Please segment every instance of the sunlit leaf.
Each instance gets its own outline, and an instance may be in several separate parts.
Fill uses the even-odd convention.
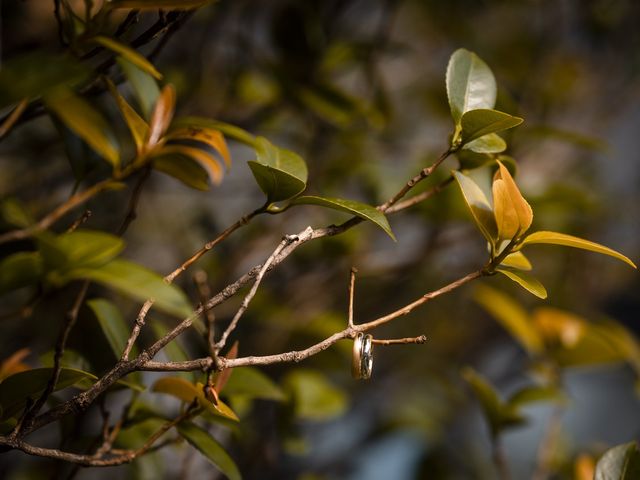
[[[505,294],[499,291],[481,284],[476,289],[474,293],[474,299],[498,321],[527,351],[533,354],[540,353],[543,349],[543,344],[542,339],[531,319],[525,310],[515,301]]]
[[[173,122],[172,126],[176,128],[197,128],[195,127],[219,131],[227,137],[242,143],[253,148],[256,146],[256,137],[244,130],[236,126],[215,120],[199,117],[188,116],[178,118]]]
[[[357,216],[365,220],[371,221],[381,228],[394,240],[396,240],[385,215],[374,207],[357,201],[334,198],[311,196],[302,196],[295,198],[292,202],[293,205],[317,205],[332,209],[346,212]]]
[[[516,232],[520,235],[523,234],[529,229],[533,219],[533,213],[531,208],[520,192],[508,169],[498,160],[499,170],[496,172],[493,185],[494,203],[494,210],[500,239],[512,239]],[[510,227],[509,222],[513,222],[512,215],[515,219],[515,223],[517,227],[514,232]],[[502,197],[499,202],[496,194],[497,189]],[[499,208],[503,210],[499,214]]]
[[[218,373],[215,379],[215,389],[219,394],[224,390],[227,383],[233,373],[234,373],[235,369],[231,369],[227,368]],[[230,359],[236,359],[239,351],[239,342],[236,340],[225,354],[225,358]]]
[[[116,60],[132,87],[136,98],[145,118],[149,119],[158,99],[160,95],[160,90],[156,81],[153,77],[122,57],[118,57]]]
[[[241,480],[241,475],[235,463],[217,440],[214,439],[209,432],[190,422],[182,422],[177,427],[179,433],[194,447],[208,459],[211,463],[231,480]]]
[[[93,312],[113,352],[116,359],[119,359],[123,352],[130,334],[130,329],[127,325],[118,307],[108,300],[101,298],[97,298],[88,301],[87,305]],[[135,345],[131,353],[135,356]]]
[[[193,312],[185,293],[175,285],[166,283],[160,275],[140,265],[121,259],[115,259],[99,267],[74,269],[66,273],[67,278],[82,278],[91,280],[113,288],[128,296],[141,301],[145,301],[152,297],[155,301],[155,307],[182,318],[189,316]]]
[[[106,48],[120,55],[133,64],[142,70],[148,73],[159,80],[162,79],[162,74],[142,55],[132,48],[114,39],[103,36],[98,36],[91,39]]]
[[[593,457],[584,453],[579,455],[576,459],[574,463],[574,480],[594,480],[595,474],[595,461]]]
[[[80,229],[73,232],[61,234],[56,236],[43,234],[38,237],[38,245],[47,269],[54,269],[64,271],[74,268],[99,267],[116,257],[124,248],[124,241],[119,237],[100,231],[85,229]]]
[[[331,419],[343,414],[347,406],[347,398],[345,394],[330,383],[322,373],[305,369],[297,369],[288,373],[282,383],[292,396],[295,415],[301,419],[319,421]]]
[[[526,271],[530,271],[532,269],[532,265],[525,255],[520,251],[516,251],[508,255],[502,260],[501,265]]]
[[[608,450],[598,461],[596,465],[594,480],[637,480],[640,476],[640,452],[638,448],[638,444],[634,441],[626,444],[619,445]]]
[[[6,378],[0,384],[0,420],[4,420],[20,413],[23,409],[28,399],[35,400],[42,394],[47,386],[53,370],[52,368],[38,368],[17,373]],[[93,381],[97,379],[93,374],[79,370],[66,368],[62,368],[59,379],[54,390],[58,391],[76,384],[84,380],[89,380]]]
[[[223,169],[212,155],[208,152],[199,148],[183,145],[172,144],[163,146],[161,149],[155,151],[149,158],[153,159],[156,155],[161,157],[176,158],[188,157],[195,162],[206,171],[208,176],[213,183],[218,184],[222,181]],[[158,167],[156,162],[156,169]]]
[[[119,109],[125,120],[134,140],[138,154],[142,152],[149,135],[149,127],[146,123],[131,106],[120,94],[111,80],[107,79],[107,85],[111,93],[115,99]]]
[[[618,252],[612,249],[594,242],[569,235],[561,233],[548,231],[538,231],[527,236],[521,244],[523,247],[532,244],[550,244],[567,246],[587,250],[606,255],[616,258],[626,263],[634,268],[638,268],[629,258]]]
[[[205,191],[209,189],[209,173],[197,162],[190,157],[176,153],[164,155],[162,149],[152,160],[154,169],[167,174],[175,178],[190,187],[198,190]]]
[[[506,150],[507,146],[506,142],[501,137],[494,133],[491,133],[475,139],[465,144],[462,148],[465,150],[470,150],[474,152],[487,154],[492,153],[499,153]]]
[[[489,134],[498,132],[515,127],[523,122],[522,118],[516,117],[500,111],[489,109],[478,109],[465,112],[461,119],[461,145],[465,145],[474,140]]]
[[[544,286],[539,281],[529,274],[523,271],[502,266],[497,266],[496,271],[504,275],[534,295],[542,299],[547,298],[547,292]]]
[[[447,68],[446,77],[447,95],[454,123],[459,124],[463,114],[470,110],[485,108],[493,108],[495,104],[497,91],[495,78],[487,64],[474,53],[464,49],[458,49],[451,56]]]
[[[116,168],[120,162],[119,149],[109,125],[99,112],[88,102],[75,94],[69,89],[61,87],[53,91],[48,92],[43,99],[48,108],[54,112],[64,124],[87,143],[103,158]]]
[[[251,367],[245,367],[241,368],[233,369],[233,375],[230,376],[228,381],[224,390],[224,394],[230,396],[240,396],[248,398],[258,398],[279,401],[283,401],[286,397],[283,391],[268,377],[259,370]]]
[[[251,170],[259,186],[267,196],[269,202],[275,202],[290,199],[301,193],[306,187],[308,172],[304,160],[294,152],[276,147],[263,137],[257,137],[256,145],[257,160],[248,162]]]
[[[231,166],[231,157],[226,143],[224,137],[220,131],[208,128],[193,126],[173,129],[166,136],[167,140],[183,140],[203,143],[214,149],[222,158],[228,170]]]
[[[492,198],[488,198],[477,183],[473,181],[470,177],[458,171],[452,172],[458,183],[463,194],[465,201],[471,212],[474,220],[481,232],[490,243],[495,243],[497,235],[497,227],[493,211]]]
[[[176,97],[175,90],[172,85],[168,84],[162,89],[152,112],[149,124],[149,136],[147,142],[148,147],[153,147],[167,130],[174,114]]]
[[[498,233],[498,240],[509,240],[515,237],[520,231],[520,223],[517,212],[508,191],[504,180],[497,178],[493,183],[493,192],[494,212]]]
[[[560,345],[565,348],[569,349],[575,347],[582,338],[588,326],[587,322],[582,318],[569,312],[549,307],[540,307],[535,309],[532,315],[532,321],[538,331],[548,346],[555,346]]]
[[[0,261],[0,294],[19,288],[34,284],[39,281],[44,272],[44,268],[41,255],[37,252],[18,252],[5,258]]]

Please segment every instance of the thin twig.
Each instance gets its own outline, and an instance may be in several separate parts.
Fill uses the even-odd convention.
[[[417,337],[412,337],[396,339],[373,339],[371,343],[384,346],[393,345],[419,344],[423,344],[427,342],[427,338],[426,335],[421,335]]]
[[[390,207],[384,212],[387,214],[391,214],[410,207],[428,199],[440,192],[450,184],[451,184],[454,178],[451,176],[444,181],[432,188],[419,194],[405,200],[397,203]]]
[[[19,103],[5,119],[0,126],[0,139],[4,138],[14,126],[26,108],[28,104],[28,99],[25,98]]]
[[[91,210],[86,209],[81,216],[77,218],[67,230],[67,234],[73,232],[83,224],[90,218],[92,214]]]
[[[354,304],[355,282],[355,278],[357,271],[356,267],[352,267],[350,273],[350,280],[348,292],[349,299],[348,314],[348,325],[350,328],[354,326]]]
[[[205,332],[207,344],[209,350],[209,354],[215,361],[216,357],[215,340],[215,316],[212,310],[210,309],[203,308],[203,315],[206,322],[206,332]],[[200,303],[201,305],[205,305],[208,299],[212,296],[210,287],[209,287],[207,275],[204,270],[198,270],[194,275],[194,279],[198,292]]]

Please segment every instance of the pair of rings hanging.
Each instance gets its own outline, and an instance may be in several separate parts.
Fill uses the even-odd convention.
[[[367,379],[371,377],[373,362],[373,339],[372,335],[360,332],[355,335],[354,341],[352,359],[352,374],[355,379]]]

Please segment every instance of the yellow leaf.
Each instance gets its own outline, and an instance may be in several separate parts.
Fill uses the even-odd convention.
[[[163,377],[156,381],[152,387],[151,391],[168,394],[177,398],[186,403],[190,403],[198,396],[198,392],[196,386],[190,382],[180,377]]]
[[[595,475],[595,461],[593,457],[587,454],[581,454],[575,459],[574,470],[574,480],[593,480]]]
[[[0,363],[0,381],[9,376],[23,371],[29,370],[31,368],[21,361],[30,354],[30,350],[27,348],[22,348],[11,355]]]
[[[230,407],[220,400],[218,400],[215,404],[208,399],[204,394],[204,386],[201,382],[196,383],[196,388],[198,391],[198,400],[200,405],[211,413],[215,415],[219,415],[230,419],[236,421],[240,420]]]
[[[551,244],[560,245],[583,249],[610,256],[618,259],[626,263],[634,268],[637,268],[633,261],[622,254],[612,249],[597,243],[577,237],[557,232],[543,231],[538,231],[527,236],[521,244],[522,247],[531,244]]]
[[[500,264],[504,266],[515,268],[520,270],[529,271],[532,269],[532,265],[523,253],[519,251],[508,254]]]
[[[221,182],[223,174],[222,168],[211,154],[201,149],[184,145],[167,145],[155,151],[151,157],[168,155],[173,154],[184,155],[192,159],[205,169],[213,183],[218,184]]]
[[[507,267],[499,266],[496,269],[497,272],[501,273],[534,295],[542,299],[547,299],[547,292],[544,286],[539,281],[529,274],[525,272]]]
[[[173,130],[166,136],[167,140],[185,140],[201,142],[215,149],[221,156],[228,170],[231,166],[231,157],[226,143],[224,137],[221,132],[213,129],[198,127],[184,127]]]
[[[512,239],[516,234],[521,235],[525,233],[530,227],[533,219],[533,213],[531,207],[522,195],[507,168],[499,161],[497,161],[499,168],[495,175],[493,186],[494,204],[494,211],[499,232],[500,239]],[[496,198],[497,193],[501,198]]]
[[[545,340],[548,345],[559,344],[566,348],[572,348],[580,341],[585,331],[585,321],[580,317],[564,311],[547,307],[541,307],[534,311],[532,317],[533,322],[537,329]]]
[[[143,56],[134,49],[115,40],[104,36],[96,36],[93,40],[108,49],[120,55],[144,71],[145,71],[154,77],[159,80],[162,79],[162,74]]]
[[[492,208],[491,202],[477,183],[468,176],[455,170],[453,174],[463,194],[464,199],[472,214],[474,221],[485,237],[490,243],[495,244],[497,232],[495,219]]]
[[[146,122],[142,119],[129,103],[121,96],[116,87],[111,80],[107,78],[106,80],[108,88],[115,99],[118,106],[125,120],[134,140],[138,154],[142,153],[145,142],[149,135],[149,127]]]
[[[175,103],[175,89],[170,85],[166,85],[162,90],[152,113],[150,123],[150,131],[147,145],[151,147],[158,143],[159,140],[167,129],[174,115]]]

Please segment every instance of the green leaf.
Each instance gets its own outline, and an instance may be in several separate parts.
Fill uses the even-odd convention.
[[[89,69],[71,55],[52,55],[40,51],[36,51],[21,56],[3,63],[0,72],[0,109],[26,98],[31,99],[44,95],[51,90],[61,87],[76,85],[88,77]]]
[[[142,55],[132,48],[119,42],[114,39],[103,36],[96,36],[92,40],[106,48],[121,56],[134,65],[159,80],[162,80],[162,74]]]
[[[347,405],[347,398],[345,394],[330,383],[322,373],[305,369],[298,369],[288,373],[282,382],[292,397],[295,415],[300,419],[316,421],[324,421],[341,415],[345,412]]]
[[[474,140],[489,134],[494,133],[515,127],[523,122],[522,118],[516,117],[500,111],[489,109],[468,110],[462,117],[461,122],[461,144],[464,145]]]
[[[504,152],[507,147],[506,143],[501,137],[494,133],[490,133],[465,144],[462,148],[465,150],[470,150],[477,153],[487,154]]]
[[[497,266],[496,271],[504,275],[534,295],[542,299],[547,299],[547,292],[544,286],[539,281],[529,274],[520,270],[502,266]]]
[[[217,468],[231,480],[241,480],[241,475],[235,463],[218,441],[213,438],[210,433],[190,422],[183,422],[178,425],[178,432],[194,447],[201,453]]]
[[[529,353],[536,354],[542,352],[543,348],[543,341],[531,319],[525,310],[516,302],[502,292],[486,286],[481,285],[476,287],[474,294],[474,300],[479,304],[497,320]]]
[[[497,236],[497,226],[493,212],[492,197],[488,197],[479,185],[469,176],[457,171],[453,171],[452,173],[456,179],[463,195],[466,203],[470,210],[476,224],[482,233],[489,242],[494,244]]]
[[[13,227],[25,228],[34,223],[34,219],[25,208],[23,204],[14,198],[4,198],[0,203],[0,219],[7,224]]]
[[[125,349],[130,332],[130,329],[126,323],[119,309],[111,302],[105,299],[99,298],[88,300],[87,304],[96,317],[105,336],[114,354],[116,359],[119,359]],[[135,345],[132,352],[135,356]]]
[[[107,79],[107,85],[112,95],[115,99],[119,109],[128,126],[135,143],[137,153],[140,154],[143,150],[149,135],[149,126],[138,114],[125,99],[121,96],[116,87],[111,80]]]
[[[519,390],[509,398],[508,403],[510,406],[516,409],[532,403],[546,402],[561,403],[567,402],[567,395],[561,390],[552,386],[529,386]]]
[[[113,0],[108,4],[110,8],[118,9],[120,8],[143,9],[166,9],[187,10],[202,7],[213,0]]]
[[[97,268],[84,268],[74,269],[66,273],[67,278],[82,278],[91,280],[113,288],[135,299],[142,301],[153,298],[157,307],[166,312],[182,318],[189,316],[193,312],[185,293],[175,285],[166,283],[160,275],[140,265],[121,259],[116,259]]]
[[[224,395],[233,396],[240,396],[248,398],[257,398],[278,401],[283,401],[286,397],[283,391],[271,379],[256,368],[248,367],[239,368],[233,369],[233,373],[229,378],[224,388]]]
[[[48,108],[54,112],[66,126],[93,148],[99,155],[114,167],[118,167],[120,163],[119,148],[109,125],[99,112],[86,100],[76,95],[69,88],[61,87],[53,91],[48,92],[43,99]]]
[[[33,284],[39,281],[44,272],[42,257],[38,252],[18,252],[7,257],[0,261],[0,294],[19,288]]]
[[[452,55],[447,66],[446,79],[447,94],[452,116],[456,125],[458,125],[464,113],[470,110],[485,108],[493,108],[495,104],[497,91],[495,78],[487,64],[474,53],[464,49],[458,49]]]
[[[357,201],[315,196],[302,196],[296,198],[292,201],[292,205],[317,205],[349,213],[374,223],[384,230],[394,241],[396,240],[385,215],[374,207]]]
[[[149,119],[158,98],[160,94],[160,90],[156,81],[153,77],[130,62],[122,57],[118,57],[116,60],[132,87],[138,103],[143,113],[145,118]]]
[[[199,117],[188,116],[175,119],[171,126],[174,128],[189,128],[196,127],[216,130],[221,132],[227,137],[235,140],[253,148],[256,148],[256,137],[244,130],[236,126],[215,120]]]
[[[0,384],[0,420],[4,420],[22,412],[26,403],[27,399],[36,400],[45,390],[53,371],[53,368],[38,368],[17,373],[6,378]],[[58,391],[76,384],[84,380],[89,380],[93,381],[97,379],[93,374],[79,370],[67,368],[62,368],[59,379],[54,390]]]
[[[62,273],[73,268],[91,268],[103,265],[117,256],[125,247],[124,241],[119,237],[100,231],[81,229],[73,232],[61,234],[55,237],[47,234],[39,235],[38,243],[45,265],[48,269],[56,269]]]
[[[550,244],[567,246],[587,250],[606,255],[616,258],[626,263],[634,268],[638,268],[629,258],[618,252],[612,249],[594,242],[583,239],[573,236],[561,233],[548,231],[538,231],[527,236],[521,244],[521,247],[531,244]]]
[[[637,480],[640,476],[640,453],[636,441],[625,444],[619,445],[608,450],[599,460],[596,465],[595,476],[595,480]]]
[[[170,154],[165,154],[161,151],[159,155],[153,158],[153,168],[170,176],[182,182],[187,186],[198,190],[205,191],[209,189],[209,173],[198,163],[188,156],[174,152]]]
[[[276,147],[263,137],[257,137],[256,145],[257,160],[248,162],[251,170],[259,186],[267,196],[269,202],[275,202],[290,199],[301,193],[306,187],[308,172],[304,160],[294,152]]]

